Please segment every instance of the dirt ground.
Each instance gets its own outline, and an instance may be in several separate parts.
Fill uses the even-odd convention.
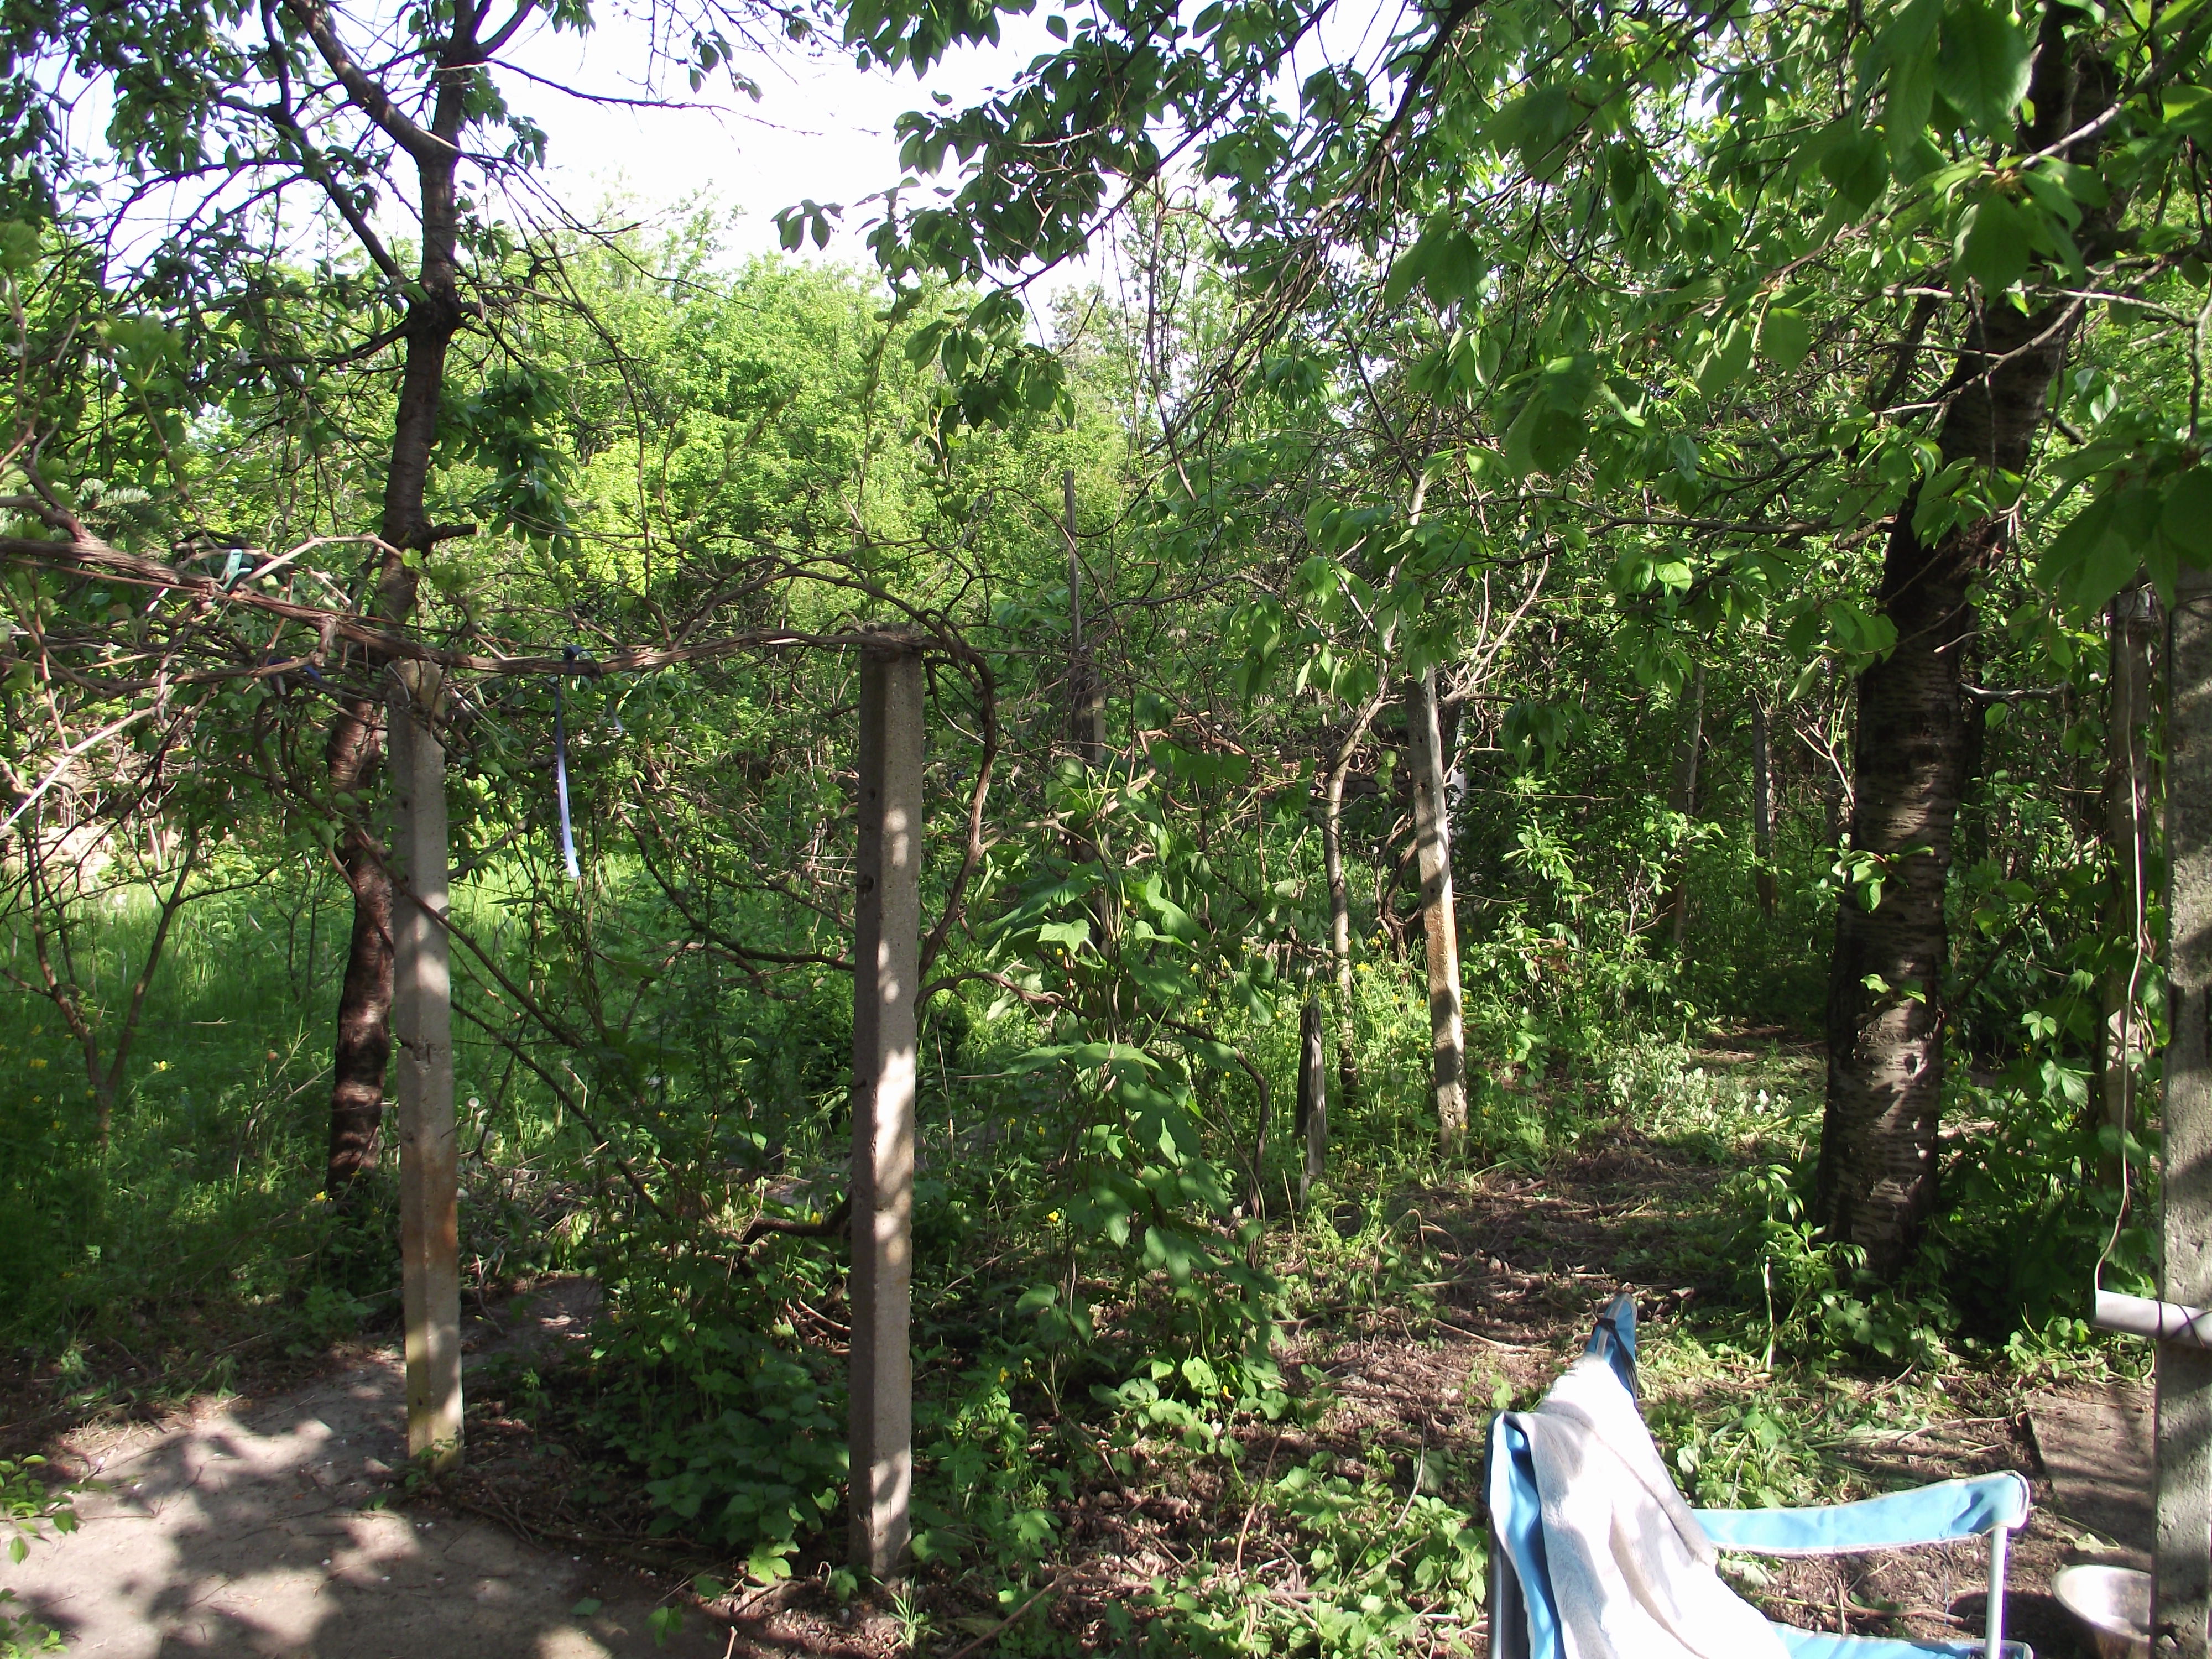
[[[76,1500],[81,1529],[35,1546],[21,1565],[0,1565],[0,1583],[16,1591],[20,1607],[64,1633],[70,1652],[128,1659],[218,1655],[292,1659],[412,1659],[463,1654],[476,1659],[586,1659],[587,1656],[722,1654],[726,1639],[697,1627],[657,1650],[646,1620],[666,1592],[641,1574],[525,1541],[487,1522],[404,1504],[404,1379],[395,1357],[386,1352],[337,1376],[260,1401],[232,1397],[163,1424],[81,1429],[54,1447],[59,1466],[98,1485]],[[472,1320],[469,1340],[479,1360],[521,1341],[550,1348],[583,1330],[590,1287],[558,1285],[506,1321]]]
[[[1701,1229],[1724,1170],[1659,1147],[1632,1142],[1595,1149],[1537,1175],[1493,1170],[1468,1191],[1417,1195],[1408,1215],[1439,1261],[1435,1316],[1421,1320],[1388,1310],[1306,1326],[1294,1336],[1295,1356],[1324,1372],[1338,1402],[1312,1430],[1266,1434],[1246,1444],[1245,1467],[1294,1463],[1325,1448],[1347,1474],[1378,1463],[1402,1485],[1422,1461],[1451,1460],[1450,1495],[1471,1504],[1492,1393],[1501,1382],[1523,1400],[1540,1391],[1581,1348],[1597,1307],[1618,1287],[1635,1292],[1647,1341],[1721,1285],[1728,1265],[1713,1259]],[[1961,1390],[1957,1417],[1923,1427],[1864,1436],[1831,1454],[1860,1491],[1881,1491],[2011,1468],[2029,1478],[2036,1507],[2028,1527],[2013,1540],[2007,1575],[2007,1633],[2046,1659],[2094,1659],[2048,1586],[2058,1568],[2079,1559],[2117,1559],[2084,1549],[2080,1529],[2056,1513],[2023,1411],[1988,1413]],[[1085,1494],[1063,1511],[1080,1570],[1048,1617],[1087,1649],[1103,1643],[1105,1603],[1209,1557],[1226,1565],[1232,1537],[1247,1561],[1279,1561],[1294,1595],[1297,1553],[1263,1507],[1253,1516],[1229,1512],[1218,1491],[1199,1485],[1131,1504],[1108,1490]],[[1987,1546],[1980,1543],[1758,1565],[1737,1586],[1775,1620],[1825,1632],[1972,1640],[1984,1634],[1988,1580]],[[1432,1651],[1487,1654],[1487,1630],[1439,1632]]]
[[[905,1647],[889,1605],[842,1608],[809,1577],[703,1607],[686,1594],[684,1565],[646,1547],[627,1516],[594,1522],[562,1449],[501,1417],[483,1380],[513,1374],[517,1356],[548,1370],[589,1322],[592,1288],[571,1280],[471,1321],[471,1469],[439,1491],[409,1493],[402,1480],[402,1394],[396,1358],[379,1353],[343,1374],[257,1401],[234,1399],[167,1424],[81,1430],[50,1448],[105,1488],[78,1501],[84,1528],[0,1571],[27,1609],[64,1632],[74,1651],[117,1656],[249,1654],[295,1659],[582,1659],[582,1656],[888,1656]],[[1697,1231],[1721,1171],[1660,1148],[1626,1142],[1594,1150],[1538,1176],[1492,1170],[1458,1193],[1416,1195],[1407,1217],[1437,1262],[1429,1315],[1350,1309],[1295,1328],[1292,1362],[1316,1366],[1336,1403],[1310,1428],[1264,1431],[1246,1446],[1248,1470],[1330,1450],[1347,1473],[1382,1458],[1395,1480],[1432,1462],[1460,1502],[1472,1497],[1491,1398],[1501,1383],[1522,1397],[1539,1391],[1578,1348],[1595,1306],[1620,1285],[1636,1291],[1646,1332],[1656,1334],[1718,1284]],[[1267,1506],[1233,1505],[1200,1478],[1129,1493],[1101,1486],[1061,1504],[1062,1576],[1033,1613],[1088,1650],[1103,1646],[1106,1603],[1210,1559],[1281,1563],[1286,1592],[1295,1595],[1295,1552]],[[2011,1557],[2008,1632],[2048,1659],[2088,1659],[2046,1588],[2080,1540],[2055,1514],[2024,1419],[1962,1402],[1957,1420],[1856,1441],[1838,1455],[1874,1488],[2014,1468],[2034,1482],[2039,1509]],[[1776,1619],[1822,1631],[1973,1638],[1982,1631],[1987,1560],[1976,1547],[1787,1564],[1747,1590]],[[986,1587],[955,1575],[921,1578],[917,1595],[939,1633],[987,1631],[997,1607]],[[1435,1651],[1483,1654],[1485,1631],[1437,1631]],[[665,1605],[685,1609],[682,1630],[657,1648],[647,1617]],[[989,1654],[989,1638],[939,1634],[928,1651]]]

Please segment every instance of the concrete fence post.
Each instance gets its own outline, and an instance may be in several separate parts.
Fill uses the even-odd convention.
[[[851,1175],[852,1328],[849,1364],[850,1562],[854,1571],[884,1581],[898,1576],[910,1540],[912,1368],[909,1341],[920,927],[923,675],[918,650],[889,639],[862,654],[860,696],[859,832],[854,951],[853,1150]]]
[[[393,1020],[400,1148],[402,1283],[408,1440],[410,1457],[429,1454],[434,1468],[451,1468],[462,1455],[463,1407],[459,1325],[458,1139],[455,1120],[449,943],[443,921],[448,910],[448,832],[442,745],[432,729],[446,700],[442,677],[433,666],[411,663],[395,665],[388,705],[387,744],[394,799]]]

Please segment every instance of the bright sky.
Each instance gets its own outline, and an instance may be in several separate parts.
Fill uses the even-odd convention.
[[[808,58],[800,48],[740,62],[763,94],[755,104],[715,76],[695,95],[677,74],[664,95],[710,107],[637,109],[591,103],[510,76],[510,101],[540,122],[550,135],[545,185],[574,212],[585,216],[611,195],[649,213],[672,209],[704,192],[739,216],[726,234],[732,251],[741,256],[779,246],[774,214],[804,199],[848,205],[899,180],[894,123],[902,111],[930,106],[930,92],[944,92],[960,107],[1007,83],[1038,53],[1053,46],[1040,13],[1005,18],[1002,46],[957,50],[919,84],[910,73],[860,72],[842,51]],[[506,56],[511,64],[545,80],[604,94],[637,98],[649,52],[643,25],[609,8],[583,40],[544,30]],[[875,210],[850,206],[843,230],[820,255],[807,243],[805,256],[854,263],[868,261],[862,230]]]
[[[902,111],[931,106],[931,94],[944,94],[957,110],[1008,85],[1037,56],[1057,47],[1043,24],[1054,0],[1044,0],[1029,15],[1001,14],[1000,46],[957,47],[919,83],[909,72],[859,71],[848,53],[828,50],[811,58],[797,47],[742,64],[762,88],[758,104],[741,97],[718,78],[691,95],[678,75],[665,94],[712,107],[637,109],[590,103],[509,76],[510,99],[550,134],[546,186],[574,212],[585,215],[611,195],[633,201],[641,212],[665,211],[703,191],[740,215],[726,236],[738,257],[778,247],[774,214],[804,199],[848,204],[843,229],[818,256],[808,242],[804,257],[866,264],[864,228],[877,209],[851,205],[899,179],[894,122]],[[638,97],[649,55],[644,24],[610,6],[599,7],[594,32],[581,40],[543,29],[504,56],[508,63],[547,82],[622,96]],[[1408,0],[1340,0],[1279,81],[1277,94],[1293,105],[1302,80],[1326,59],[1358,62],[1372,72],[1393,31],[1406,28],[1419,15]],[[1103,279],[1103,250],[1046,287]]]
[[[957,48],[920,82],[908,72],[860,71],[845,51],[786,46],[739,60],[763,93],[755,103],[714,75],[694,94],[679,70],[657,65],[663,85],[645,84],[653,65],[647,23],[626,7],[648,11],[647,0],[600,0],[589,35],[557,34],[542,23],[503,51],[501,83],[513,107],[535,118],[549,135],[548,164],[533,185],[576,218],[603,222],[610,203],[620,215],[664,220],[686,206],[713,205],[725,215],[720,242],[735,259],[780,247],[774,215],[807,198],[848,209],[826,250],[804,246],[799,258],[872,265],[864,235],[881,205],[861,201],[899,181],[895,124],[902,111],[931,106],[933,94],[957,110],[1011,84],[1036,57],[1056,48],[1043,23],[1053,9],[1080,10],[1090,0],[1042,0],[1030,15],[1000,14],[1001,43]],[[1355,62],[1374,73],[1389,36],[1417,16],[1413,0],[1340,0],[1277,80],[1276,96],[1294,106],[1301,81],[1326,59]],[[156,191],[128,212],[121,246],[151,246],[191,193]],[[1033,302],[1056,290],[1101,283],[1112,291],[1121,280],[1110,246],[1098,246],[1085,260],[1060,267],[1031,294]],[[104,85],[83,88],[71,120],[78,142],[97,151],[110,108]],[[386,234],[405,240],[413,229],[402,200],[388,199],[382,211]],[[344,233],[332,225],[326,233],[342,245]]]

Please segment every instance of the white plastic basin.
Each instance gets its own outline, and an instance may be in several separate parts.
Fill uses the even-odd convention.
[[[2127,1568],[2078,1565],[2061,1571],[2052,1581],[2052,1594],[2085,1627],[2100,1659],[2148,1659],[2152,1586],[2149,1574]]]

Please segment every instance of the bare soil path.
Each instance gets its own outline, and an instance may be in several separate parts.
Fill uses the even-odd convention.
[[[0,1584],[15,1589],[23,1610],[64,1632],[70,1653],[133,1659],[207,1655],[303,1659],[574,1659],[659,1653],[678,1659],[725,1654],[728,1632],[692,1614],[664,1648],[656,1648],[647,1619],[668,1589],[632,1569],[534,1544],[481,1518],[404,1507],[404,1379],[396,1357],[386,1353],[343,1376],[258,1403],[231,1400],[167,1425],[78,1434],[62,1446],[68,1464],[91,1474],[101,1488],[78,1498],[79,1531],[36,1546],[21,1565],[0,1564]],[[558,1286],[505,1322],[476,1321],[471,1336],[481,1358],[519,1343],[555,1345],[583,1328],[588,1286]]]

